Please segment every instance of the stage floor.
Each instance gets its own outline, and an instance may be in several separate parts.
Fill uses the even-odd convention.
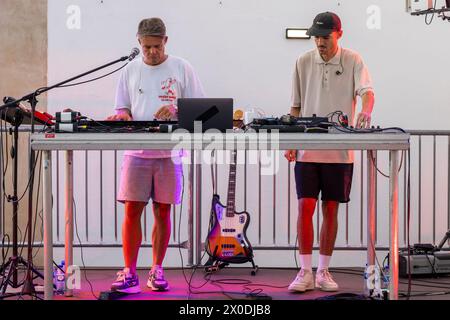
[[[292,293],[288,291],[287,287],[294,278],[297,271],[293,269],[281,269],[265,268],[259,269],[255,277],[250,274],[251,269],[234,267],[227,267],[207,276],[203,269],[197,269],[193,276],[191,269],[184,269],[185,277],[181,269],[165,269],[165,276],[170,285],[170,290],[166,292],[154,292],[146,286],[148,270],[138,270],[140,285],[143,292],[119,298],[123,300],[217,300],[240,299],[251,299],[255,296],[268,296],[274,300],[311,300],[336,294],[348,293],[362,295],[364,283],[362,268],[334,268],[330,270],[335,280],[340,286],[339,292],[323,292],[317,289],[303,293]],[[74,297],[55,295],[55,300],[95,300],[104,291],[108,291],[111,284],[115,279],[117,270],[105,269],[81,270],[81,290],[74,290]],[[413,278],[411,291],[413,295],[422,295],[409,297],[413,300],[450,300],[450,276],[435,278]],[[399,293],[400,299],[406,299],[404,295],[407,291],[408,285],[408,279],[400,278],[400,288]],[[188,283],[191,278],[191,294],[189,292]],[[92,285],[92,292],[89,283]]]

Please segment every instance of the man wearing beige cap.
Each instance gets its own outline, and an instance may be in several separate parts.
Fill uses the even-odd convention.
[[[353,152],[346,150],[315,151],[311,150],[289,150],[284,153],[288,161],[296,161],[295,176],[298,201],[298,237],[301,269],[289,287],[290,291],[302,292],[316,288],[326,291],[337,291],[338,287],[328,270],[335,243],[338,227],[337,219],[339,204],[349,202],[353,170]],[[314,37],[317,48],[306,53],[298,58],[293,75],[291,116],[311,117],[315,114],[324,118],[335,111],[341,111],[348,116],[349,124],[360,128],[369,126],[374,103],[374,96],[371,78],[367,68],[359,54],[351,50],[342,48],[338,44],[338,40],[342,37],[341,20],[336,14],[329,12],[317,14],[307,34]],[[320,233],[320,255],[315,280],[312,273],[313,217],[319,193],[321,193],[323,220]],[[358,114],[354,124],[357,96],[362,99],[362,110]]]
[[[151,197],[153,205],[154,222],[152,236],[152,244],[153,262],[146,285],[154,291],[164,291],[170,288],[164,276],[162,265],[167,249],[171,231],[170,209],[172,204],[181,203],[182,177],[182,166],[178,155],[166,150],[134,150],[125,152],[121,169],[120,188],[117,200],[125,204],[125,215],[122,228],[123,251],[125,266],[112,285],[111,290],[126,293],[137,293],[141,291],[136,270],[138,254],[142,238],[140,216]],[[112,120],[173,120],[177,118],[177,98],[204,98],[203,88],[191,65],[184,59],[166,54],[165,47],[168,39],[164,22],[159,18],[143,19],[138,25],[137,39],[142,49],[143,57],[132,62],[122,72],[117,88],[115,106],[116,114],[107,119]]]

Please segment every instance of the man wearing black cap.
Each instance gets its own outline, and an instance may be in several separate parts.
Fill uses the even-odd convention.
[[[290,291],[302,292],[316,288],[326,291],[338,291],[338,286],[328,271],[329,264],[335,244],[338,224],[337,219],[339,203],[348,203],[351,186],[353,170],[353,152],[348,150],[330,150],[324,151],[302,150],[289,150],[284,153],[288,161],[296,161],[295,176],[298,201],[298,234],[301,269],[289,287]],[[369,128],[374,102],[374,96],[371,79],[368,70],[359,54],[351,50],[342,48],[338,44],[338,40],[342,37],[341,22],[336,14],[329,12],[317,14],[307,34],[314,37],[317,49],[312,50],[299,57],[296,63],[293,78],[291,116],[310,117],[314,114],[325,117],[336,111],[341,111],[348,116],[349,124],[359,128]],[[320,256],[315,281],[312,273],[313,217],[318,196],[321,191],[323,219],[320,235]],[[358,114],[354,123],[357,95],[362,98],[362,110]]]

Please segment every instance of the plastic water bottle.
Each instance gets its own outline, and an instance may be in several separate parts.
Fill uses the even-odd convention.
[[[371,292],[373,288],[370,288],[369,284],[368,286],[368,276],[369,278],[368,271],[368,265],[367,262],[364,271],[364,289],[365,295],[370,296],[371,296]]]
[[[373,297],[378,295],[381,293],[382,281],[380,273],[381,273],[379,268],[378,265],[370,265],[370,267],[367,263],[364,272],[364,291],[365,295],[369,297]]]
[[[65,275],[64,271],[65,267],[65,262],[66,261],[62,260],[58,268],[55,267],[54,276],[54,283],[56,290],[56,294],[62,295],[63,293],[64,295],[65,287]]]

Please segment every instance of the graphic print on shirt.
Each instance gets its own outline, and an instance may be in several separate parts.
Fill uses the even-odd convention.
[[[161,89],[164,91],[164,95],[160,95],[159,97],[161,101],[174,103],[176,101],[177,97],[177,91],[176,86],[177,80],[174,78],[169,78],[161,82]]]

